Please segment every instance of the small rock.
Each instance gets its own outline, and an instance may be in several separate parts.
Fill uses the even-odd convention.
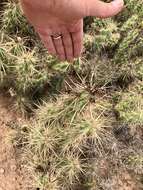
[[[0,168],[0,174],[4,174],[5,172],[4,168]],[[0,188],[0,190],[1,190],[1,189]]]

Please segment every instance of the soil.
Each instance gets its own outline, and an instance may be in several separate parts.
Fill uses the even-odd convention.
[[[30,190],[33,188],[28,187],[29,178],[26,171],[25,170],[20,164],[20,159],[18,159],[18,157],[14,148],[11,141],[9,139],[8,141],[10,135],[12,131],[12,129],[10,129],[9,124],[10,123],[20,119],[14,112],[12,109],[11,103],[11,99],[4,94],[0,93],[0,190]]]

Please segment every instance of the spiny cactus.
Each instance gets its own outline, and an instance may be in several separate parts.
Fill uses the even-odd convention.
[[[113,20],[109,19],[106,20],[94,19],[94,21],[88,35],[85,35],[85,46],[88,52],[89,50],[91,54],[95,52],[98,53],[104,52],[106,49],[114,47],[118,42],[120,38],[120,33],[118,32],[118,28],[116,23]]]
[[[59,176],[59,183],[61,183],[61,187],[64,189],[69,189],[77,183],[75,182],[79,182],[80,178],[80,175],[84,173],[84,167],[85,167],[83,163],[82,165],[82,160],[80,159],[78,155],[67,154],[67,155],[64,156],[66,157],[61,157],[59,160],[58,158],[57,167],[56,169],[59,171],[57,172]]]
[[[127,34],[129,34],[128,36],[124,38],[122,42],[120,43],[119,48],[116,53],[114,58],[114,62],[116,63],[123,64],[129,63],[128,62],[130,59],[132,55],[132,50],[133,46],[135,46],[138,35],[139,37],[140,31],[137,29],[133,29]]]
[[[117,104],[115,107],[115,110],[118,112],[119,116],[119,120],[125,124],[132,126],[132,125],[139,126],[143,126],[143,101],[142,90],[142,86],[140,82],[139,84],[132,87],[126,92],[122,92],[121,95],[121,99]]]
[[[43,190],[67,190],[84,189],[88,190],[103,189],[114,189],[112,176],[113,176],[124,167],[132,166],[133,173],[140,165],[141,157],[139,153],[141,150],[142,141],[139,134],[135,134],[137,128],[142,132],[143,118],[143,96],[142,98],[143,87],[142,83],[143,79],[143,53],[142,49],[143,45],[143,8],[142,1],[136,0],[125,0],[125,10],[117,16],[109,19],[86,18],[85,23],[85,35],[84,39],[85,51],[82,58],[76,60],[72,65],[67,62],[60,62],[54,57],[50,56],[40,43],[22,15],[18,4],[13,1],[5,1],[3,8],[2,6],[0,44],[0,88],[7,86],[8,91],[14,99],[14,108],[19,110],[25,114],[25,111],[33,111],[33,117],[31,123],[18,128],[16,145],[22,147],[24,158],[28,167],[35,177],[35,182],[34,187]],[[35,110],[33,110],[33,104],[35,99],[41,102],[36,101]],[[135,157],[131,155],[133,149]],[[127,146],[130,142],[132,146]],[[102,168],[103,165],[108,168]]]
[[[35,176],[34,181],[35,182],[34,187],[38,188],[37,187],[37,186],[42,190],[47,190],[45,189],[52,190],[59,190],[60,188],[59,183],[58,185],[57,178],[52,174],[54,173],[48,173],[44,176],[41,174],[38,175],[40,176]]]
[[[74,187],[77,183],[80,183],[80,177],[84,176],[84,172],[86,168],[86,159],[85,154],[91,155],[96,153],[100,155],[104,150],[107,144],[110,144],[112,140],[111,127],[113,120],[114,120],[111,111],[111,103],[103,97],[97,99],[95,103],[89,103],[88,94],[87,92],[81,92],[81,94],[71,98],[67,95],[64,95],[55,102],[45,103],[36,110],[36,117],[31,124],[26,127],[26,132],[23,139],[24,151],[25,156],[28,161],[29,167],[38,172],[38,168],[42,168],[39,170],[46,173],[43,176],[43,180],[48,178],[46,176],[47,173],[54,172],[54,177],[56,180],[56,184],[62,189],[70,189]],[[49,182],[47,181],[45,185],[48,187]]]
[[[4,4],[4,9],[2,13],[0,22],[2,23],[2,30],[7,33],[10,34],[18,34],[18,33],[24,36],[25,35],[34,34],[32,30],[29,26],[26,20],[22,14],[20,8],[19,4],[17,3],[16,3],[9,1]]]

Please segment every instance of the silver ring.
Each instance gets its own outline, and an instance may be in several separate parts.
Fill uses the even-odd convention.
[[[56,40],[63,38],[62,37],[61,33],[60,35],[54,35],[56,36],[52,35],[52,37],[55,41]]]

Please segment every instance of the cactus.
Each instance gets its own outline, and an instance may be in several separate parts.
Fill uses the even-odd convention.
[[[112,176],[116,176],[123,166],[126,168],[130,167],[135,174],[142,163],[142,141],[141,137],[143,122],[143,50],[143,6],[141,0],[125,0],[126,5],[124,11],[115,17],[107,19],[91,18],[85,18],[84,37],[84,42],[85,50],[82,57],[75,60],[73,64],[58,61],[56,57],[52,57],[43,46],[24,17],[17,1],[9,0],[10,1],[3,0],[1,11],[0,27],[1,31],[0,36],[0,89],[5,89],[13,98],[13,109],[20,112],[26,116],[32,112],[32,117],[28,124],[20,126],[16,126],[17,132],[16,137],[14,142],[16,146],[22,147],[23,158],[34,177],[34,187],[43,190],[47,189],[52,190],[74,190],[85,189],[89,190],[102,189],[114,189],[114,182]],[[108,171],[103,172],[103,165],[108,167],[104,169]],[[134,151],[134,155],[130,154]],[[141,131],[139,135],[138,130]]]
[[[118,113],[119,117],[119,121],[120,119],[122,123],[132,126],[143,126],[143,105],[142,88],[142,84],[140,83],[133,86],[126,92],[122,92],[121,94],[121,98],[120,100],[115,107],[115,109]]]

